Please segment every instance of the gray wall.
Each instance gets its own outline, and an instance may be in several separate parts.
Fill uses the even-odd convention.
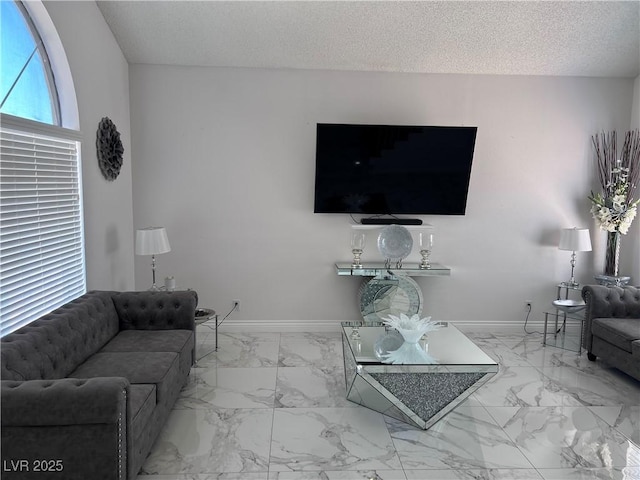
[[[129,102],[129,66],[104,19],[94,2],[55,2],[45,2],[46,8],[54,24],[64,48],[72,75],[77,98],[80,129],[83,137],[81,154],[82,162],[87,281],[87,289],[103,289],[126,290],[134,288],[131,153]],[[109,117],[118,128],[125,149],[123,166],[119,176],[113,183],[105,180],[98,167],[95,144],[97,125],[104,116]]]
[[[630,267],[629,273],[632,277],[632,282],[636,285],[640,285],[640,211],[632,226],[631,231],[624,240],[625,244],[621,249],[621,261]],[[636,129],[640,128],[640,76],[635,78],[632,109],[631,128]],[[640,198],[640,192],[639,190],[634,198]]]
[[[425,297],[425,313],[440,319],[490,325],[522,325],[525,301],[534,301],[534,319],[540,320],[555,294],[555,283],[569,278],[569,253],[557,250],[560,229],[574,226],[591,228],[595,252],[578,254],[577,280],[588,283],[603,266],[604,235],[598,232],[590,216],[587,195],[596,186],[590,136],[603,129],[627,130],[632,113],[634,79],[392,74],[344,72],[130,66],[131,121],[133,142],[134,228],[157,224],[167,227],[173,251],[158,257],[160,279],[172,273],[181,286],[197,289],[203,304],[225,314],[234,298],[242,299],[242,310],[231,317],[229,323],[253,329],[273,325],[312,329],[335,326],[338,321],[360,317],[355,300],[360,281],[335,275],[333,262],[349,260],[349,216],[313,214],[315,122],[468,125],[479,127],[466,217],[421,217],[437,231],[434,259],[453,268],[451,278],[418,278]],[[136,258],[136,286],[143,289],[150,284],[148,259]],[[378,260],[373,233],[363,259]],[[638,221],[631,236],[638,236]]]
[[[554,285],[569,275],[569,254],[556,249],[560,228],[583,225],[591,229],[595,252],[578,254],[578,281],[587,282],[602,268],[604,239],[590,217],[586,194],[596,186],[590,140],[592,133],[615,128],[620,131],[639,125],[639,79],[605,79],[432,75],[129,66],[94,2],[45,2],[66,51],[78,99],[80,127],[84,137],[82,153],[88,286],[92,289],[148,288],[150,280],[149,260],[133,254],[134,230],[149,225],[163,225],[168,229],[173,251],[158,257],[159,277],[175,274],[181,287],[198,289],[202,304],[225,314],[234,298],[242,299],[242,309],[227,321],[241,329],[274,326],[306,329],[333,328],[339,320],[359,318],[355,300],[360,280],[335,276],[333,262],[349,259],[349,217],[312,214],[315,122],[344,122],[452,125],[478,125],[479,132],[466,217],[422,217],[436,228],[435,260],[452,267],[452,277],[417,280],[424,290],[425,312],[439,318],[495,326],[522,325],[525,300],[534,301],[533,320],[540,320],[555,292]],[[103,116],[109,116],[120,129],[125,149],[123,170],[115,182],[106,182],[98,170],[94,144],[96,127]],[[640,280],[640,221],[635,221],[631,232],[623,240],[624,268]],[[364,259],[376,260],[375,235],[371,233]]]

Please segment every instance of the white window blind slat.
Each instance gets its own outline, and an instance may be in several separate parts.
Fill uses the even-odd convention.
[[[50,170],[42,169],[37,172],[40,175],[46,174],[51,178],[47,179],[39,179],[37,184],[33,183],[35,179],[33,177],[23,170],[15,169],[6,169],[0,172],[3,179],[9,177],[13,179],[15,183],[13,185],[23,191],[38,191],[42,185],[63,184],[67,188],[71,185],[75,185],[75,179],[72,171]],[[11,186],[3,181],[7,186]]]
[[[81,177],[78,140],[65,129],[27,130],[22,131],[20,126],[7,127],[4,123],[0,129],[0,336],[4,336],[86,292],[86,284],[81,195]]]
[[[40,274],[37,272],[30,272],[30,276],[20,276],[13,279],[11,288],[7,288],[6,294],[3,300],[7,302],[7,305],[13,305],[16,297],[25,297],[25,290],[43,290],[46,286],[55,285],[55,282],[51,283],[45,283],[57,277],[72,277],[80,274],[77,270],[77,265],[81,263],[81,259],[69,259],[67,263],[59,262],[56,266],[60,267],[59,271],[52,273]],[[8,306],[7,311],[11,310]]]
[[[67,242],[67,244],[60,247],[62,248],[44,250],[42,253],[36,252],[32,252],[31,256],[25,256],[23,259],[15,255],[13,257],[14,261],[9,260],[6,265],[3,264],[0,273],[7,280],[17,277],[26,277],[32,270],[36,270],[40,276],[45,272],[48,267],[52,267],[59,265],[57,269],[62,269],[61,265],[69,259],[74,259],[79,257],[79,252],[74,251],[72,248],[75,242]],[[43,273],[37,270],[44,269]],[[7,285],[8,289],[12,285]]]
[[[17,224],[10,227],[5,235],[0,236],[1,240],[6,244],[6,248],[13,248],[29,242],[46,242],[50,240],[54,241],[58,238],[73,232],[81,232],[76,225],[71,223],[68,218],[60,222],[56,222],[49,218],[44,220],[40,226],[40,230],[36,230],[33,222],[29,222],[26,226],[27,228],[22,232],[17,231]],[[67,212],[62,213],[67,216]]]
[[[40,292],[34,291],[32,298],[25,298],[24,307],[15,311],[3,318],[2,327],[5,334],[18,329],[25,324],[23,319],[25,315],[34,316],[36,319],[56,308],[46,304],[37,302],[37,300],[43,296],[47,297],[51,300],[51,304],[62,305],[71,299],[76,298],[83,294],[86,290],[84,276],[76,282],[62,286],[56,286],[57,290],[51,290],[44,292]]]
[[[11,307],[6,309],[5,314],[10,316],[17,311],[25,307],[29,307],[33,298],[39,296],[44,290],[54,291],[61,286],[61,284],[49,283],[49,287],[43,288],[37,288],[44,283],[35,281],[30,282],[25,282],[18,291],[18,289],[8,292],[8,297],[11,301]],[[80,280],[82,277],[78,272],[70,271],[60,276],[65,280],[64,285],[65,287]],[[42,277],[46,280],[51,277]],[[25,295],[25,291],[31,292]]]
[[[58,244],[52,244],[44,245],[42,248],[32,245],[26,250],[22,252],[15,249],[12,251],[8,252],[0,268],[0,272],[7,273],[13,269],[22,269],[35,263],[42,263],[48,259],[60,255],[79,254],[73,247],[77,244],[77,237],[67,236]]]
[[[22,239],[30,234],[33,235],[42,235],[53,229],[57,231],[72,226],[76,226],[74,219],[79,210],[77,209],[68,209],[64,208],[52,213],[46,212],[40,216],[36,215],[31,215],[28,217],[21,217],[5,219],[0,217],[4,227],[3,232],[0,236],[4,241],[11,241],[11,238],[18,234]],[[59,214],[58,219],[52,214]]]
[[[9,148],[5,147],[4,152],[11,157],[12,162],[5,164],[2,168],[8,170],[15,168],[23,169],[28,171],[32,171],[36,168],[68,167],[73,166],[75,157],[77,153],[75,149],[73,150],[59,151],[51,150],[47,152],[40,152],[35,156],[33,151],[29,152],[23,149]]]
[[[34,283],[28,285],[29,289],[28,294],[24,294],[25,290],[21,292],[10,292],[11,302],[11,307],[6,309],[5,315],[15,317],[17,312],[24,312],[34,304],[34,299],[36,299],[44,293],[56,292],[56,295],[60,293],[60,289],[64,287],[65,288],[82,280],[82,276],[76,272],[69,272],[63,276],[64,284],[60,283],[50,283],[43,287],[44,284],[40,283],[40,288]]]
[[[11,286],[7,290],[5,298],[3,298],[3,302],[7,302],[5,305],[7,309],[11,302],[11,298],[16,296],[22,289],[29,288],[34,288],[38,286],[38,283],[43,283],[46,281],[54,280],[58,277],[62,277],[75,270],[78,264],[81,264],[80,259],[68,258],[61,258],[56,262],[49,262],[46,266],[57,268],[56,273],[49,273],[54,268],[50,268],[49,272],[45,271],[41,273],[33,270],[26,275],[7,275],[7,278],[12,279]]]
[[[14,254],[24,248],[26,251],[30,251],[34,248],[38,248],[41,243],[49,244],[58,240],[63,241],[68,235],[78,235],[81,233],[75,225],[60,224],[55,226],[56,228],[49,231],[43,230],[39,232],[32,229],[24,232],[15,232],[0,236],[0,242],[4,243],[3,250],[3,254],[8,256]]]
[[[63,144],[59,145],[47,144],[30,143],[11,140],[5,142],[6,151],[11,152],[13,157],[23,159],[36,157],[35,153],[45,159],[51,156],[65,156],[70,157],[75,155],[76,150],[74,146],[67,145]]]

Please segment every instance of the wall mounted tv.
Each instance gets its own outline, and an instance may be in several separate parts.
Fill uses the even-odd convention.
[[[477,127],[439,126],[411,126],[332,124],[318,123],[317,127],[314,213],[383,214],[412,214],[461,215],[465,214]]]

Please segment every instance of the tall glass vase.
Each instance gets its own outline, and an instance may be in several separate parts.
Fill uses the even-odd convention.
[[[606,254],[605,261],[605,275],[617,277],[619,272],[619,258],[621,238],[621,233],[617,231],[615,232],[608,232],[607,235]]]

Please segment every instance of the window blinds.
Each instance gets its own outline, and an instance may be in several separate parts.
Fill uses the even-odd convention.
[[[0,336],[7,334],[86,292],[79,142],[73,138],[66,138],[38,131],[9,128],[4,123],[0,128]]]

